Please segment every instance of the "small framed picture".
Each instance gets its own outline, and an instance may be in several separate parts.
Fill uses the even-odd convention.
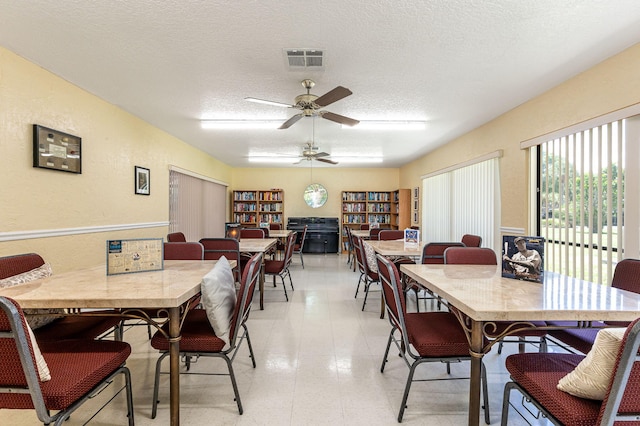
[[[146,168],[135,166],[135,194],[146,195],[150,195],[150,170]]]
[[[419,197],[419,187],[414,187],[413,190],[413,196],[414,200],[417,200]]]
[[[81,174],[82,170],[81,165],[82,160],[81,155],[81,138],[62,132],[35,124],[33,126],[33,167],[43,168]]]
[[[413,208],[414,212],[420,211],[419,210],[419,202],[418,200],[414,200],[414,203]]]

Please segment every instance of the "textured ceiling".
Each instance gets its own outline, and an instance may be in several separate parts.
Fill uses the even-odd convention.
[[[292,104],[296,96],[305,92],[299,81],[310,77],[317,83],[312,92],[319,96],[341,84],[354,93],[324,109],[361,120],[427,120],[426,130],[416,132],[347,130],[330,121],[315,118],[315,144],[333,156],[383,155],[382,167],[398,167],[505,112],[611,56],[640,41],[640,2],[636,0],[515,0],[365,1],[330,0],[318,1],[282,0],[278,2],[163,0],[109,1],[67,0],[0,0],[0,45],[235,167],[262,166],[246,163],[249,153],[299,155],[305,142],[312,138],[312,119],[304,118],[287,130],[202,130],[200,119],[272,119],[284,121],[299,111],[247,102],[245,96],[266,99]],[[326,51],[324,70],[311,72],[291,71],[286,64],[283,48],[318,48]],[[308,167],[305,161],[292,167]],[[338,167],[354,167],[342,162]]]

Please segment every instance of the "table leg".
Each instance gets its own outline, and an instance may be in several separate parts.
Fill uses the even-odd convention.
[[[483,352],[483,343],[482,322],[471,320],[471,337],[470,352],[471,358],[470,379],[469,406],[468,425],[472,426],[478,426],[481,406],[480,402],[482,362]]]
[[[179,369],[179,352],[180,330],[180,307],[173,307],[169,309],[169,329],[170,363],[170,425],[177,426],[180,424],[180,390],[179,379],[180,374]]]

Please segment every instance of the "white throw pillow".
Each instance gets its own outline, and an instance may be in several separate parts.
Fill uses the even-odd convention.
[[[40,380],[43,382],[51,380],[50,371],[46,362],[40,350],[33,332],[29,325],[27,323],[28,337],[30,338],[37,369]]]
[[[606,328],[598,332],[592,348],[583,360],[578,364],[574,370],[558,381],[557,389],[578,397],[596,400],[603,400],[611,380],[616,360],[626,328]]]
[[[45,278],[51,276],[53,272],[50,263],[45,263],[39,267],[29,271],[0,280],[0,288],[12,287],[16,285],[27,283],[35,280]],[[26,319],[31,329],[34,330],[50,323],[62,317],[64,310],[60,309],[24,309],[23,311]]]
[[[227,259],[223,256],[217,262],[213,269],[205,275],[201,284],[202,302],[210,323],[216,335],[226,343],[225,350],[229,347],[231,322],[236,302],[236,296],[233,273],[230,265]]]
[[[377,259],[375,251],[372,246],[365,241],[363,241],[363,245],[365,252],[365,254],[368,270],[374,273],[378,273]]]

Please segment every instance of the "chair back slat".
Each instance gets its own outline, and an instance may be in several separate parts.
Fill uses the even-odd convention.
[[[485,265],[497,265],[497,258],[495,253],[492,249],[476,247],[448,247],[444,253],[444,263],[449,264]]]
[[[423,248],[421,263],[424,264],[444,264],[444,252],[447,248],[452,247],[464,247],[464,244],[460,242],[433,242],[425,245]]]
[[[164,244],[164,260],[204,260],[204,246],[198,242],[169,242]]]

